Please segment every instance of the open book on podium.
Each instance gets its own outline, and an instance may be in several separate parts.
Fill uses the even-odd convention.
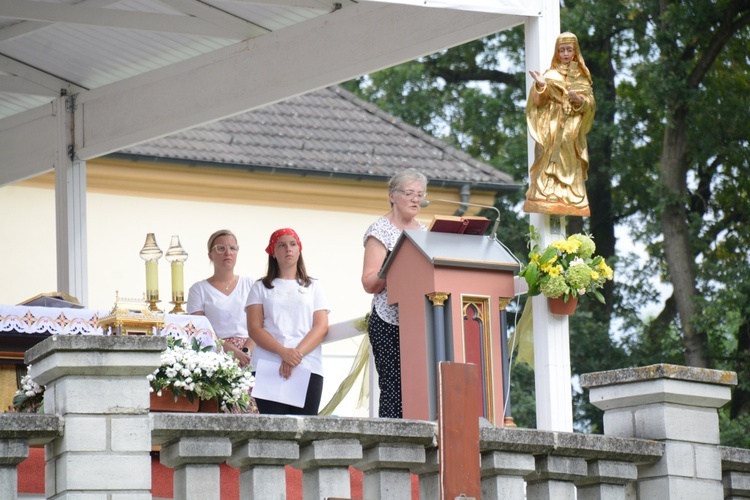
[[[484,235],[489,227],[491,220],[487,218],[479,216],[460,216],[434,215],[431,223],[428,228],[428,231],[435,232],[463,234],[478,235]]]

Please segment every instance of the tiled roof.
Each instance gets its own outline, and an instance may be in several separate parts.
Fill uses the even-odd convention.
[[[518,189],[510,176],[493,168],[382,111],[339,87],[334,86],[162,138],[120,151],[117,156],[136,156],[209,165],[312,175],[382,180],[407,167],[414,167],[426,175],[432,184],[458,185],[469,184],[475,187],[496,191],[505,191]]]

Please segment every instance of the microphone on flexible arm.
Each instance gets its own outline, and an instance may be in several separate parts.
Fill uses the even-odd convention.
[[[496,207],[476,204],[467,202],[460,202],[449,200],[442,199],[438,199],[430,200],[425,199],[420,202],[420,208],[425,208],[430,205],[431,201],[443,202],[458,205],[464,207],[471,206],[489,209],[493,209],[497,213],[497,217],[495,221],[491,233],[487,236],[491,239],[498,241],[496,235],[500,220],[500,212]]]

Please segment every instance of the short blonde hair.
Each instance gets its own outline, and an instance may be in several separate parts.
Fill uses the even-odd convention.
[[[230,236],[234,238],[237,243],[236,235],[230,230],[226,229],[220,229],[212,234],[209,238],[207,246],[209,254],[210,253],[214,245],[216,239],[222,236]]]
[[[388,192],[391,193],[395,190],[400,188],[405,183],[412,180],[416,180],[422,183],[425,188],[427,187],[428,180],[424,174],[413,168],[409,168],[392,176],[388,185]]]

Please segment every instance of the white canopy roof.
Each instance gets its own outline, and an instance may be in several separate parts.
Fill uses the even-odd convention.
[[[548,0],[389,1],[355,0],[81,0],[0,0],[0,150],[4,152],[0,186],[46,172],[55,166],[60,126],[57,122],[64,107],[60,94],[76,95],[72,138],[67,141],[75,158],[85,161],[141,142],[276,102],[512,27],[544,13],[544,3],[558,7]]]
[[[58,289],[87,302],[85,161],[137,144],[274,103],[522,24],[526,26],[527,67],[540,69],[549,58],[559,27],[559,2],[555,0],[147,0],[0,0],[0,186],[56,170]]]

